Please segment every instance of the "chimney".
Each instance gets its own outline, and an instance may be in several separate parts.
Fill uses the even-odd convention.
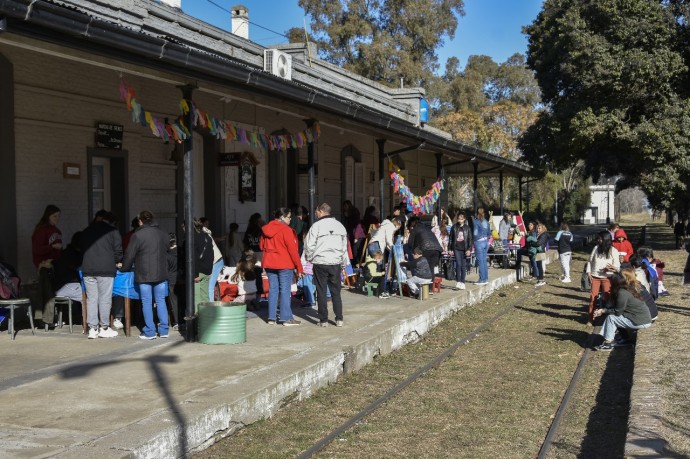
[[[243,38],[248,39],[248,29],[249,25],[248,14],[248,8],[242,5],[237,5],[231,8],[231,29],[232,33]]]
[[[181,0],[160,0],[160,3],[167,5],[174,8],[181,9]]]

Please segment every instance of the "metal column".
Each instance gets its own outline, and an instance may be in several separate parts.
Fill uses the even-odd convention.
[[[384,214],[384,199],[385,189],[384,176],[385,158],[384,147],[386,140],[384,139],[377,139],[379,160],[379,194],[380,200],[379,204],[380,220],[382,221],[388,213]]]
[[[437,179],[443,177],[442,157],[442,153],[435,153],[436,159]],[[443,189],[437,202],[437,214],[439,223],[440,225],[442,203]],[[447,197],[447,190],[445,193]]]
[[[314,150],[314,142],[309,142],[307,146],[308,166],[308,196],[309,214],[309,218],[312,223],[314,222],[315,214],[316,199],[315,192],[316,194],[315,173]],[[304,121],[310,129],[313,125],[315,120],[309,119]]]
[[[504,213],[504,197],[503,178],[503,170],[499,171],[499,185],[500,205],[500,214],[503,215]]]
[[[474,215],[476,215],[478,207],[478,171],[478,162],[474,161],[473,164],[474,173],[473,174],[473,199],[474,211]]]
[[[183,94],[183,98],[187,101],[190,109],[186,115],[184,121],[189,131],[189,137],[184,143],[184,157],[183,161],[184,175],[183,191],[185,234],[185,298],[186,302],[185,317],[185,324],[186,326],[185,337],[186,342],[192,342],[196,339],[194,331],[195,302],[194,291],[194,282],[195,276],[194,269],[195,247],[194,249],[193,204],[193,198],[192,194],[193,186],[193,132],[192,94],[196,86],[187,84],[179,87]]]

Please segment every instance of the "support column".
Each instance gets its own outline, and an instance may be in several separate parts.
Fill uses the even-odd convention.
[[[504,213],[504,196],[503,177],[503,170],[499,171],[499,185],[500,205],[500,214],[503,215]]]
[[[18,228],[17,207],[15,125],[15,84],[13,68],[13,64],[0,53],[0,79],[3,83],[0,87],[0,132],[0,177],[0,213],[3,217],[0,227],[0,258],[19,269],[18,263],[19,253],[17,249],[17,244],[19,233]],[[90,171],[85,171],[85,174],[90,174]]]
[[[194,246],[193,207],[193,190],[193,114],[191,110],[192,105],[192,95],[196,86],[188,84],[183,86],[178,86],[189,106],[190,110],[184,117],[184,123],[188,129],[190,134],[188,139],[184,141],[184,152],[183,165],[184,173],[183,192],[184,212],[185,234],[185,293],[186,307],[185,312],[185,324],[186,326],[185,337],[186,342],[194,342],[196,338],[195,336],[193,319],[195,314],[194,277],[195,279],[194,266],[195,250]]]
[[[384,175],[385,159],[384,147],[385,145],[386,139],[377,139],[376,141],[378,145],[379,167],[379,194],[380,200],[379,204],[380,220],[382,221],[388,213],[384,214],[385,181]]]
[[[518,201],[518,209],[521,214],[522,212],[522,201],[523,203],[522,196],[522,182],[523,178],[520,174],[520,176],[518,176],[518,196],[519,194]]]
[[[473,177],[473,195],[474,215],[476,215],[477,210],[479,206],[478,205],[478,162],[474,161],[473,162],[473,170],[474,168]]]
[[[437,179],[443,177],[442,157],[442,153],[436,153],[436,171]],[[440,224],[442,200],[444,193],[447,197],[447,191],[442,190],[437,202],[436,211],[438,218]]]
[[[310,220],[313,224],[315,216],[316,196],[315,172],[314,149],[314,142],[309,142],[307,146],[308,174],[308,194],[309,216]],[[310,129],[313,125],[315,120],[309,119],[304,121]]]

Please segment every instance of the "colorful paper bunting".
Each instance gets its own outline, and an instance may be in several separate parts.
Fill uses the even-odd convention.
[[[392,170],[391,177],[394,192],[400,194],[403,201],[407,204],[407,209],[415,215],[423,215],[433,213],[433,207],[439,198],[441,190],[444,188],[444,179],[437,180],[427,192],[422,196],[418,196],[414,195],[405,183],[403,176],[399,174],[400,170],[391,163],[389,163],[389,170]]]
[[[318,139],[320,135],[320,127],[318,123],[314,123],[311,127],[295,134],[267,135],[246,130],[236,126],[231,122],[221,120],[199,109],[194,102],[181,99],[179,107],[183,115],[188,115],[191,109],[193,127],[208,129],[209,133],[219,139],[236,141],[256,147],[260,147],[271,150],[285,150],[289,148],[299,148]],[[172,139],[178,143],[188,139],[191,131],[185,126],[185,117],[181,116],[171,123],[162,122],[138,103],[134,88],[128,85],[121,79],[119,89],[120,99],[126,102],[127,108],[132,114],[132,121],[144,127],[149,127],[153,135],[167,141]]]

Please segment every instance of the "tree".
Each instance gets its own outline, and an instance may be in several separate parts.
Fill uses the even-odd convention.
[[[690,162],[688,158],[690,134],[685,127],[690,120],[690,105],[684,94],[687,90],[688,70],[684,57],[686,49],[681,33],[684,22],[673,16],[681,2],[657,2],[645,0],[600,0],[595,2],[582,0],[546,0],[535,22],[525,29],[529,37],[527,63],[535,72],[546,108],[518,143],[526,158],[533,166],[563,170],[583,159],[587,174],[597,180],[602,173],[611,176],[622,175],[628,185],[640,185],[648,196],[652,207],[663,208],[688,199],[687,184],[690,179]]]
[[[457,60],[449,60],[441,80],[446,84],[446,91],[441,93],[447,102],[439,107],[440,112],[432,121],[433,126],[451,133],[456,141],[473,146],[508,159],[519,160],[522,154],[518,147],[518,141],[521,135],[536,119],[539,99],[539,91],[532,71],[526,68],[524,55],[514,54],[506,62],[497,64],[489,56],[471,56],[462,72],[457,67]],[[499,208],[501,203],[497,178],[480,177],[478,184],[478,199],[487,207]],[[517,180],[506,180],[504,184],[504,203],[517,201]],[[465,190],[471,183],[472,179],[460,178],[449,185],[449,189]]]
[[[320,57],[339,66],[375,81],[394,87],[400,86],[401,77],[406,85],[426,87],[435,79],[434,74],[439,68],[436,50],[444,44],[446,38],[453,39],[458,23],[457,15],[464,15],[463,0],[335,0],[325,2],[321,0],[300,0],[299,4],[310,18],[311,40],[318,45]],[[304,42],[304,30],[292,29],[287,33],[291,41]]]
[[[636,187],[632,188],[628,188],[617,194],[616,199],[621,213],[628,214],[638,214],[645,211],[645,205],[646,197],[644,193],[641,189]]]

